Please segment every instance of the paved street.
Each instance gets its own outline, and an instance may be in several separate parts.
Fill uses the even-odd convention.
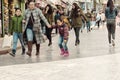
[[[59,54],[59,49],[57,45],[58,37],[59,36],[55,36],[53,39],[53,45],[50,47],[47,46],[47,41],[41,45],[41,54],[39,58],[38,59],[35,55],[35,48],[34,46],[33,54],[32,58],[30,58],[26,55],[22,56],[21,54],[21,50],[18,50],[15,58],[11,57],[9,54],[0,56],[0,71],[1,77],[0,75],[0,80],[91,80],[120,80],[120,45],[119,41],[120,39],[119,35],[120,33],[120,29],[118,26],[116,33],[116,47],[109,47],[107,39],[107,31],[105,27],[98,30],[98,29],[93,30],[91,33],[87,33],[86,30],[81,34],[80,39],[81,37],[81,42],[80,46],[74,46],[74,40],[75,40],[73,31],[70,31],[70,38],[68,43],[70,54],[71,55],[67,58],[61,57]]]
[[[83,58],[72,59],[60,61],[47,62],[43,63],[28,64],[20,65],[16,65],[0,67],[0,71],[1,77],[0,75],[0,80],[120,80],[120,54],[118,53],[119,54],[104,55],[91,57]]]
[[[107,30],[105,26],[104,28],[100,28],[98,31],[98,29],[94,29],[91,33],[87,33],[85,29],[84,32],[80,35],[81,41],[80,45],[76,47],[74,44],[75,44],[75,38],[73,30],[71,31],[70,32],[69,40],[68,44],[70,55],[68,58],[61,57],[59,53],[60,53],[60,51],[58,45],[57,46],[58,40],[58,36],[55,36],[53,39],[53,45],[49,47],[47,46],[48,42],[46,40],[46,43],[41,44],[41,50],[40,54],[41,53],[39,58],[38,59],[35,55],[35,46],[32,48],[34,48],[33,51],[32,58],[30,58],[26,55],[22,56],[21,53],[21,49],[17,51],[17,54],[15,58],[11,57],[9,54],[5,55],[1,55],[0,58],[0,66],[14,65],[19,64],[27,64],[31,63],[48,62],[61,60],[65,60],[79,58],[84,58],[88,57],[99,56],[115,54],[119,54],[120,52],[120,41],[119,43],[120,39],[119,35],[120,33],[120,28],[118,27],[116,31],[116,46],[115,48],[109,47],[109,45],[107,39]]]

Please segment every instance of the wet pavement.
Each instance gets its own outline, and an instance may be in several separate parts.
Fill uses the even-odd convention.
[[[81,58],[71,59],[60,61],[62,60],[57,61],[47,62],[42,63],[26,64],[19,65],[3,66],[0,67],[0,71],[1,77],[0,75],[0,80],[91,80],[120,80],[120,54],[112,54],[110,55],[104,55],[91,57]]]
[[[79,46],[75,46],[75,38],[73,30],[70,31],[70,33],[68,45],[69,50],[70,54],[70,56],[66,58],[61,56],[60,57],[60,52],[57,42],[58,44],[58,35],[54,37],[53,38],[53,42],[52,46],[48,47],[47,44],[48,46],[48,41],[44,42],[46,43],[41,44],[40,58],[39,56],[39,58],[35,56],[35,47],[34,45],[33,50],[32,57],[30,58],[26,55],[21,55],[21,49],[17,51],[16,57],[14,58],[8,54],[4,55],[1,55],[0,58],[0,66],[16,65],[19,64],[29,64],[34,63],[47,62],[68,60],[75,59],[91,57],[101,56],[108,55],[119,54],[120,52],[120,41],[119,43],[120,39],[119,35],[120,33],[120,28],[118,27],[116,31],[116,46],[114,47],[109,47],[108,41],[107,38],[107,31],[106,27],[103,27],[103,28],[91,30],[93,31],[89,33],[88,34],[86,30],[83,31],[83,33],[80,33],[80,44]]]

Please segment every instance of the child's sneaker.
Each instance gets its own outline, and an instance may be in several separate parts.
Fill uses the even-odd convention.
[[[67,50],[66,52],[65,50],[64,57],[68,57],[69,56],[69,52]]]
[[[64,55],[65,52],[63,48],[61,48],[61,52],[60,55]]]
[[[13,57],[15,57],[15,54],[13,53],[8,53]]]

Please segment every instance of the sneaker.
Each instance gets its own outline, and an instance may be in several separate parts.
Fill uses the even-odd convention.
[[[63,48],[61,48],[61,52],[60,55],[64,55],[65,52]]]
[[[112,44],[110,42],[109,47],[112,47]]]
[[[69,52],[67,50],[66,52],[65,50],[64,57],[68,57],[69,56]]]
[[[116,41],[112,40],[112,46],[115,46],[115,42]]]
[[[15,54],[14,53],[10,53],[11,56],[14,57],[15,57]]]

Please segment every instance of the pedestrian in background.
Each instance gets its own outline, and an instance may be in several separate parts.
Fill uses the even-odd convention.
[[[72,26],[74,29],[75,34],[76,38],[75,45],[76,47],[80,42],[79,37],[79,33],[82,26],[82,16],[86,22],[87,20],[87,19],[85,15],[81,9],[78,5],[77,3],[73,3],[72,8],[71,15],[70,16],[72,24]]]
[[[46,18],[50,24],[51,25],[52,25],[56,22],[54,22],[53,10],[51,5],[49,4],[45,7],[45,11],[44,14]],[[49,41],[48,46],[52,45],[52,38],[51,34],[52,32],[52,28],[48,28],[46,25],[46,35]]]
[[[104,26],[106,18],[105,19],[105,14],[102,10],[101,17],[101,24]]]
[[[59,11],[60,10],[56,10],[54,18],[55,22],[56,26],[57,24],[57,20],[61,17]],[[58,32],[57,27],[56,29],[56,35]]]
[[[14,57],[15,57],[16,51],[18,40],[19,38],[22,48],[22,55],[26,54],[25,53],[25,46],[23,40],[23,35],[22,28],[23,30],[22,25],[23,15],[22,17],[21,13],[22,15],[21,10],[20,8],[16,8],[15,13],[15,17],[14,15],[11,19],[11,24],[9,32],[10,34],[13,33],[13,44],[12,53],[9,54]]]
[[[101,13],[99,12],[98,11],[96,18],[96,23],[98,27],[99,30],[100,27],[101,17]]]
[[[110,45],[115,46],[115,37],[116,23],[116,17],[118,13],[116,8],[115,8],[112,0],[108,0],[107,5],[107,7],[105,11],[105,15],[107,20],[107,25],[108,35],[109,45],[112,46]],[[112,36],[112,41],[111,39]]]
[[[87,32],[90,32],[91,30],[91,22],[90,24],[92,16],[89,9],[88,9],[86,14],[85,14],[88,19],[88,22],[86,23],[87,25]]]
[[[33,41],[35,42],[36,46],[36,56],[40,56],[39,55],[40,52],[39,52],[41,40],[43,40],[41,28],[40,20],[42,19],[46,25],[46,26],[50,28],[51,26],[48,22],[46,18],[44,16],[41,10],[35,7],[35,3],[32,1],[30,2],[29,3],[29,8],[25,11],[24,18],[23,22],[25,23],[25,28],[24,33],[26,33],[27,37],[28,49],[27,56],[28,54],[31,58],[32,47]]]

